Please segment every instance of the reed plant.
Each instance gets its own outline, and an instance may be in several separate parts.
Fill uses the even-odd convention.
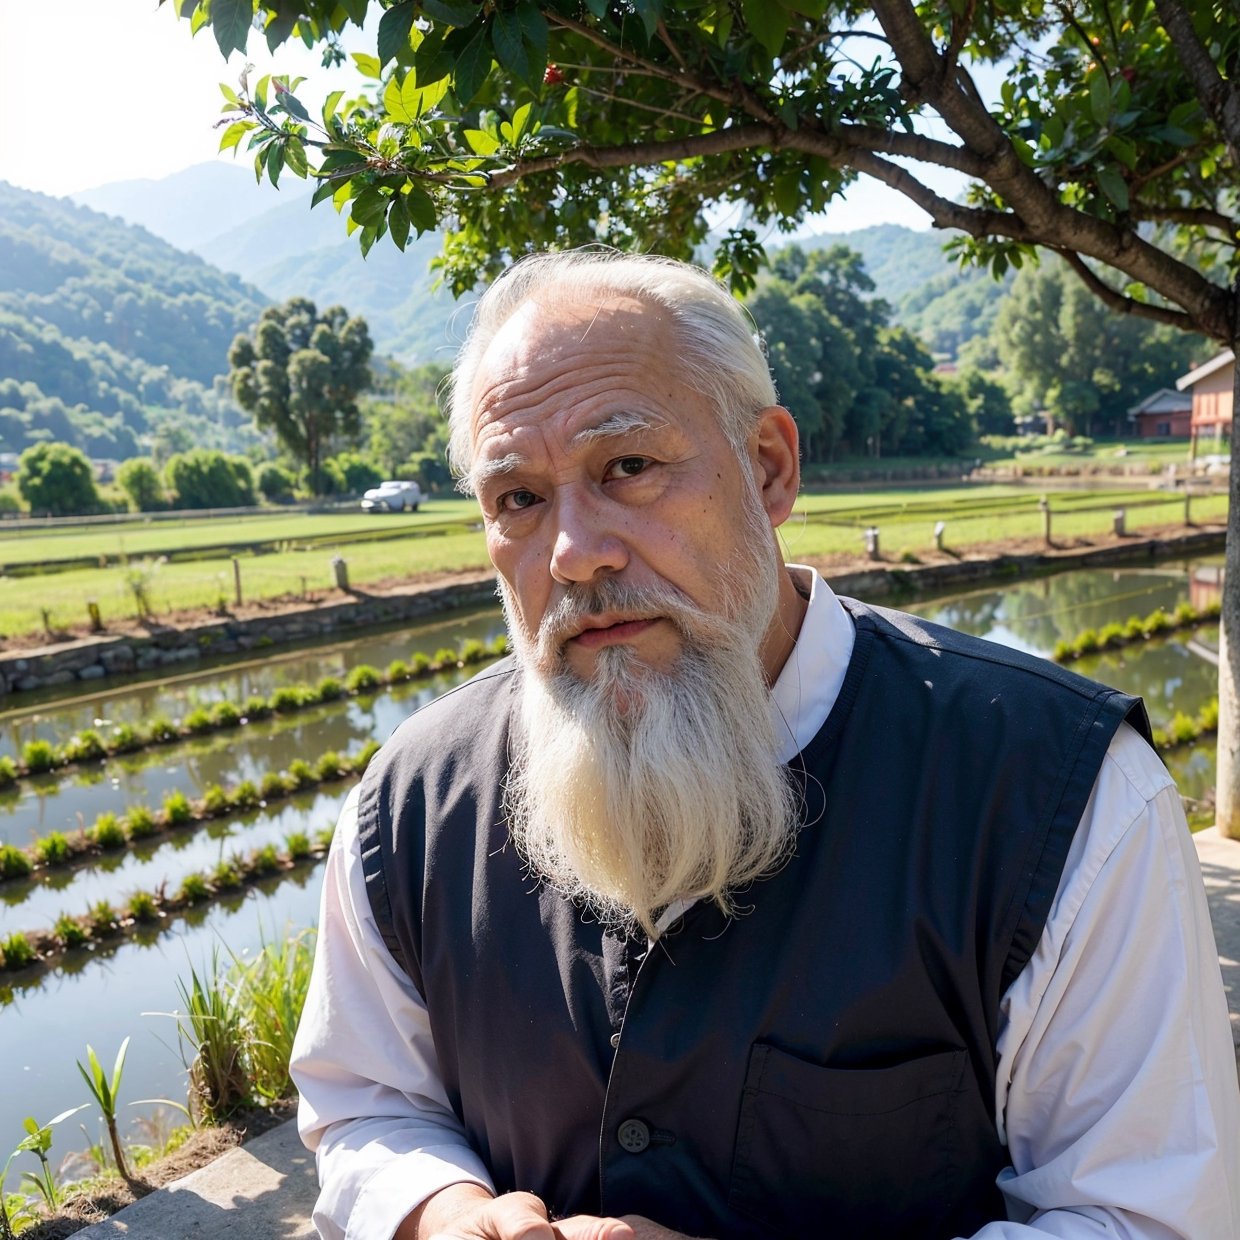
[[[117,1170],[127,1182],[132,1179],[127,1165],[117,1126],[117,1104],[126,1055],[130,1039],[126,1036],[121,1045],[110,1076],[103,1069],[92,1046],[87,1044],[87,1055],[89,1070],[79,1060],[77,1066],[92,1096],[99,1105],[108,1133]]]
[[[52,769],[57,765],[57,756],[54,746],[49,742],[40,738],[26,742],[23,747],[22,754],[23,765],[31,773],[43,773]]]
[[[371,693],[382,687],[383,679],[377,668],[366,664],[362,664],[353,668],[348,672],[345,683],[349,692],[358,694]]]
[[[186,824],[192,820],[192,807],[184,793],[178,790],[173,790],[165,795],[162,805],[163,820],[170,826],[176,826]]]
[[[24,877],[32,871],[33,863],[25,851],[10,844],[2,844],[0,848],[0,877],[7,879]]]
[[[72,846],[68,838],[62,832],[52,831],[36,841],[33,849],[35,858],[38,863],[51,867],[65,864],[72,856]]]
[[[18,774],[17,765],[9,755],[0,755],[0,788],[8,787],[16,781]]]
[[[62,748],[61,757],[64,762],[71,763],[97,761],[107,756],[107,749],[101,736],[95,729],[86,729],[70,737]]]
[[[0,941],[0,958],[6,970],[20,969],[33,963],[36,958],[36,952],[28,936],[23,931],[15,931]]]
[[[182,1011],[176,1014],[179,1041],[189,1074],[189,1099],[191,1113],[198,1122],[217,1123],[252,1101],[253,1095],[245,1073],[244,1056],[244,1014],[240,989],[221,969],[218,950],[212,953],[210,971],[201,975],[191,967],[189,982],[178,979],[177,986]]]
[[[124,826],[114,812],[108,811],[99,815],[88,833],[88,837],[93,844],[100,849],[111,850],[123,848],[127,842]]]
[[[134,805],[127,808],[125,819],[128,830],[129,837],[134,840],[146,838],[156,833],[159,828],[155,815],[149,807],[142,805]]]

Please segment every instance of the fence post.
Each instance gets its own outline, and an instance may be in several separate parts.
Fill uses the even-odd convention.
[[[1192,525],[1191,514],[1191,503],[1192,497],[1191,486],[1191,482],[1186,483],[1184,497],[1184,525],[1187,527]]]
[[[863,535],[868,556],[872,561],[881,559],[879,545],[880,535],[879,526],[868,526],[864,531]]]
[[[942,552],[943,548],[943,543],[946,527],[946,522],[941,520],[936,523],[934,530],[934,538],[936,549]]]
[[[86,604],[90,621],[90,631],[93,633],[100,633],[104,631],[104,627],[101,616],[99,605],[97,601],[92,599],[88,599]]]
[[[1113,513],[1113,531],[1116,536],[1123,537],[1127,535],[1126,526],[1126,509],[1120,508]]]
[[[235,602],[237,607],[241,607],[243,599],[242,596],[241,571],[238,557],[233,557],[232,562],[234,579],[235,595]]]
[[[1052,544],[1051,538],[1052,524],[1052,514],[1047,496],[1042,496],[1038,501],[1043,517],[1043,534],[1045,545],[1049,548]]]
[[[342,556],[334,556],[331,561],[336,587],[346,593],[349,589],[347,561]]]

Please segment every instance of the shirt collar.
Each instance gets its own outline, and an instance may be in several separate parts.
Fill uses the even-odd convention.
[[[799,589],[810,594],[797,641],[772,688],[772,708],[780,741],[779,760],[786,763],[805,747],[823,726],[840,692],[854,646],[855,634],[853,623],[836,596],[818,573],[810,567],[795,564],[786,566]]]

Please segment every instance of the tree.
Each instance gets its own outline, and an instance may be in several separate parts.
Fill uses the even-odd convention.
[[[1007,375],[1019,413],[1031,414],[1046,409],[1073,435],[1120,434],[1125,429],[1128,408],[1192,367],[1192,357],[1204,354],[1200,337],[1145,320],[1113,314],[1058,260],[1020,271],[1012,286],[1012,294],[1000,308],[990,335],[998,358]]]
[[[57,516],[85,515],[98,511],[100,502],[90,461],[80,449],[61,442],[43,442],[26,449],[20,456],[16,478],[18,490],[33,514]]]
[[[172,457],[165,466],[165,478],[169,489],[176,495],[176,507],[190,509],[227,508],[250,506],[256,503],[252,473],[249,464],[243,457],[230,457],[216,450],[193,449]]]
[[[706,238],[708,209],[722,201],[743,203],[749,218],[729,229],[716,249],[715,268],[744,290],[762,259],[755,226],[794,227],[860,174],[880,179],[922,207],[938,228],[957,230],[955,250],[999,276],[1047,251],[1059,254],[1091,293],[1115,311],[1199,333],[1227,348],[1240,338],[1237,177],[1240,172],[1240,30],[1232,6],[1196,0],[1138,0],[1120,10],[1101,0],[1051,7],[988,0],[920,5],[898,0],[853,7],[816,0],[708,0],[686,7],[655,0],[529,0],[481,5],[453,0],[405,0],[382,6],[375,55],[355,58],[375,84],[360,100],[329,94],[320,119],[312,118],[285,81],[240,82],[221,141],[226,149],[248,139],[260,175],[306,174],[313,156],[318,200],[333,198],[366,250],[386,233],[402,248],[411,233],[447,226],[442,270],[455,291],[466,289],[523,249],[592,240],[686,255]],[[1240,837],[1240,473],[1233,469],[1220,672],[1218,819],[1224,831]],[[282,0],[256,0],[256,18],[273,47],[294,34],[339,58],[338,33],[381,7],[362,0],[303,0],[291,14]],[[224,55],[246,43],[250,5],[178,6],[200,28],[210,27]],[[953,201],[932,189],[926,170],[960,172],[973,183],[964,202]],[[999,99],[988,103],[972,72],[987,64],[1003,66]]]
[[[117,481],[135,510],[141,512],[159,511],[167,506],[163,485],[157,468],[151,458],[131,458],[120,465],[117,472]]]
[[[386,477],[397,477],[401,465],[417,454],[443,450],[446,445],[446,421],[437,400],[449,373],[447,366],[431,363],[407,369],[389,360],[378,373],[371,391],[361,402],[366,453],[380,465]]]
[[[310,486],[315,495],[324,492],[322,462],[337,435],[355,441],[361,426],[357,397],[371,382],[369,362],[373,347],[364,318],[348,316],[344,307],[334,306],[319,314],[311,300],[295,297],[279,306],[267,307],[260,317],[252,336],[238,335],[228,355],[233,392],[239,404],[254,415],[258,428],[273,430],[281,444],[306,466]]]

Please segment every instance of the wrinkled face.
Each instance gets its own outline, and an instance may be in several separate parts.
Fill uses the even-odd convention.
[[[487,349],[478,370],[473,395],[473,480],[484,515],[489,554],[506,588],[512,620],[530,644],[536,642],[541,622],[574,587],[608,579],[667,595],[668,586],[707,613],[726,611],[726,578],[755,555],[742,497],[754,484],[752,455],[739,459],[708,401],[678,381],[673,327],[656,307],[625,298],[600,304],[526,305],[510,318]],[[574,617],[555,638],[558,656],[579,678],[590,679],[603,650],[622,645],[642,664],[669,671],[681,649],[680,629],[653,604],[628,604]]]

